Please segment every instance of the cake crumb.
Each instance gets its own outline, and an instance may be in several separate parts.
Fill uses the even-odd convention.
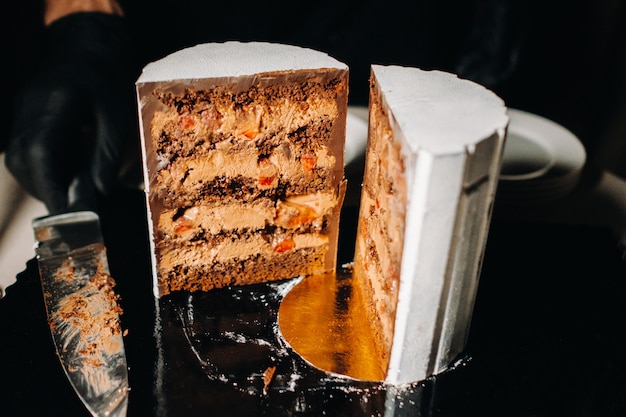
[[[263,376],[264,387],[263,388],[263,395],[267,395],[269,387],[270,384],[274,376],[276,370],[276,366],[271,366],[273,367],[269,367],[264,371]]]

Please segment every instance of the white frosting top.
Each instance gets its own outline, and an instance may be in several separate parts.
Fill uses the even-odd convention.
[[[459,78],[454,74],[438,71],[428,71],[407,67],[372,65],[372,70],[385,102],[391,110],[391,124],[399,127],[406,139],[411,153],[423,149],[434,154],[439,154],[463,152],[466,146],[474,144],[492,135],[496,131],[504,129],[508,122],[508,118],[503,100],[484,87],[474,82]]]
[[[136,83],[156,82],[186,79],[234,77],[275,71],[298,70],[325,68],[348,69],[347,65],[331,57],[325,53],[310,49],[290,45],[260,42],[244,42],[231,41],[222,43],[211,43],[201,44],[177,51],[157,61],[147,64]]]

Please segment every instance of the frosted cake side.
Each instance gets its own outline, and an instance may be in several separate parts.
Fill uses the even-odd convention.
[[[366,307],[387,382],[404,383],[422,380],[445,369],[464,348],[471,317],[499,173],[508,119],[503,101],[484,87],[449,73],[396,66],[373,65],[371,69],[368,142],[354,261],[355,286],[366,301]]]

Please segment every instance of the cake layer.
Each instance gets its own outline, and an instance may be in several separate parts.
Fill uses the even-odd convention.
[[[332,189],[334,181],[326,181],[334,175],[335,159],[328,147],[333,124],[338,115],[335,89],[338,78],[326,79],[315,77],[304,81],[256,86],[237,94],[233,93],[234,85],[220,86],[199,92],[188,90],[180,96],[160,91],[154,94],[171,110],[155,112],[151,124],[151,131],[159,163],[157,176],[153,186],[154,192],[160,195],[166,207],[189,205],[198,200],[222,199],[231,195],[234,188],[238,190],[237,199],[251,200],[261,196],[277,198],[277,192],[290,196],[323,189]]]
[[[159,294],[167,294],[174,291],[207,291],[232,285],[246,285],[284,279],[299,276],[306,276],[325,272],[327,267],[326,265],[327,247],[308,247],[283,253],[251,254],[245,258],[234,258],[210,263],[196,262],[192,264],[177,263],[167,268],[158,269],[161,277],[159,281]]]
[[[271,236],[281,233],[309,233],[314,232],[323,233],[337,203],[335,194],[329,193],[318,193],[309,195],[298,196],[275,202],[269,199],[259,199],[249,204],[233,203],[224,204],[214,203],[212,205],[196,206],[186,209],[171,209],[163,211],[159,220],[157,233],[160,240],[159,247],[168,247],[173,245],[194,244],[200,241],[220,241],[226,238],[232,239],[247,234],[260,233],[268,240],[272,240]]]
[[[269,151],[263,147],[276,147],[287,139],[295,142],[308,140],[307,147],[329,141],[328,135],[323,133],[332,129],[332,124],[339,112],[336,101],[337,88],[343,88],[339,78],[303,81],[297,80],[281,84],[269,84],[269,80],[265,86],[255,86],[238,94],[228,90],[237,88],[237,84],[218,86],[199,92],[187,89],[181,96],[159,91],[153,93],[169,110],[157,111],[153,116],[150,129],[161,162],[165,163],[173,156],[197,154],[204,150],[218,147],[220,142],[229,141],[227,147],[238,146],[232,142],[239,138],[242,147],[252,140],[259,139],[258,146],[263,154]],[[304,136],[301,131],[304,129],[308,130]]]
[[[235,151],[222,149],[196,154],[188,158],[178,158],[159,171],[153,191],[159,195],[167,208],[195,204],[199,201],[211,202],[231,197],[239,200],[249,201],[262,197],[277,198],[324,190],[332,190],[333,183],[326,180],[333,175],[336,158],[330,154],[327,146],[321,146],[317,149],[302,149],[296,146],[285,145],[274,149],[269,153],[261,153],[256,147],[248,147]],[[232,193],[236,188],[237,194]]]
[[[237,239],[223,239],[212,244],[205,244],[201,242],[190,245],[170,249],[162,252],[160,265],[162,270],[168,270],[178,265],[191,268],[213,263],[247,258],[250,254],[262,256],[271,256],[284,253],[297,251],[302,249],[327,245],[328,239],[316,234],[296,234],[274,235],[270,240],[259,234],[248,234],[239,235]]]

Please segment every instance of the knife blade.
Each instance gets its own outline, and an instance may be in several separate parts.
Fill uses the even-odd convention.
[[[98,417],[126,417],[129,389],[128,370],[119,316],[122,312],[114,289],[115,283],[110,274],[106,250],[100,228],[99,216],[93,211],[80,211],[36,218],[32,223],[36,242],[35,247],[48,321],[57,353],[65,373],[78,396],[91,414]]]

